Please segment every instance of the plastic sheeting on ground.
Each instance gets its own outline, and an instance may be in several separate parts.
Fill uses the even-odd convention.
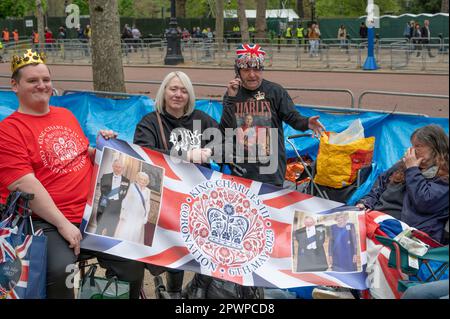
[[[378,174],[390,167],[401,158],[405,151],[410,145],[410,136],[415,129],[430,124],[437,124],[443,127],[448,134],[449,123],[447,118],[433,118],[413,115],[391,114],[372,112],[356,112],[350,113],[328,112],[310,107],[296,106],[303,116],[320,115],[320,120],[326,127],[328,131],[340,132],[347,128],[355,119],[360,118],[364,128],[366,137],[371,136],[376,137],[372,173],[367,180],[353,195],[347,203],[352,205],[360,198],[369,191]],[[132,143],[135,127],[143,116],[154,110],[154,101],[146,96],[134,96],[124,99],[117,99],[101,98],[89,93],[76,93],[67,95],[51,97],[51,104],[65,107],[71,110],[78,119],[91,144],[95,145],[96,136],[99,129],[111,129],[119,133],[119,138]],[[13,92],[0,92],[0,121],[17,109],[18,104],[17,98]],[[318,149],[318,140],[310,138],[300,138],[293,141],[302,155],[308,154],[314,159]],[[205,100],[200,100],[195,104],[197,108],[211,115],[215,120],[219,121],[222,113],[222,104],[218,102]],[[285,137],[299,133],[287,125],[284,126]],[[294,151],[290,145],[286,143],[286,149],[288,157],[296,157]]]

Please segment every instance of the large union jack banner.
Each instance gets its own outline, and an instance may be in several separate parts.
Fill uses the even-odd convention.
[[[201,273],[248,286],[287,288],[316,285],[338,286],[366,290],[366,234],[363,214],[340,203],[310,196],[299,192],[225,174],[194,164],[177,161],[169,156],[116,139],[106,141],[100,137],[97,144],[92,192],[86,207],[81,227],[83,235],[82,247],[147,263]],[[130,185],[124,198],[115,231],[109,231],[95,216],[101,201],[102,177],[111,171],[110,166],[117,158],[124,163],[124,175],[129,179]],[[310,252],[320,247],[326,258],[321,261],[324,265],[303,272],[301,263],[305,260],[303,252]],[[134,186],[144,171],[150,180],[147,186],[150,191],[141,190],[134,201],[130,200],[138,186]],[[349,255],[354,267],[338,269],[337,260],[345,258],[342,253]],[[348,221],[343,228],[336,228],[335,217],[345,211]],[[306,216],[313,218],[316,225],[315,231],[304,231]],[[133,235],[128,238],[125,229],[132,229]],[[125,218],[134,218],[131,227]],[[305,247],[301,239],[303,233],[306,240]],[[145,197],[150,193],[150,205]],[[104,210],[102,219],[110,212]],[[135,213],[143,208],[143,214]]]

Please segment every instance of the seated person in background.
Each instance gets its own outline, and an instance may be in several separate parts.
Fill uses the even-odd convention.
[[[52,85],[50,71],[45,62],[44,56],[28,50],[23,56],[13,56],[11,67],[12,71],[11,82],[12,90],[16,93],[19,103],[18,110],[0,122],[0,193],[7,196],[8,192],[18,190],[35,195],[30,204],[33,214],[33,226],[35,230],[42,229],[47,238],[47,298],[68,299],[74,298],[74,290],[66,284],[68,275],[67,266],[76,263],[80,250],[81,233],[79,229],[89,193],[93,169],[94,149],[89,146],[89,142],[75,116],[67,108],[49,106],[49,102],[52,94]],[[106,268],[106,277],[116,276],[121,280],[130,282],[130,298],[138,298],[144,275],[144,269],[142,263],[97,252],[88,252],[97,258],[101,266]],[[105,138],[115,137],[115,133],[111,131],[100,131]]]
[[[429,125],[418,129],[411,136],[412,147],[407,150],[402,160],[380,176],[369,194],[362,198],[357,205],[361,209],[368,209],[384,212],[405,223],[426,233],[439,242],[443,242],[445,224],[449,216],[449,137],[439,125]]]

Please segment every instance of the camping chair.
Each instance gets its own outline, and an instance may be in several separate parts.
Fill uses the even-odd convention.
[[[90,251],[83,250],[78,256],[77,261],[78,263],[79,275],[81,279],[85,278],[87,274],[86,271],[91,266],[96,265],[100,266],[100,265],[97,261],[95,256],[92,254],[88,252]],[[143,285],[140,290],[139,297],[141,299],[147,299],[144,289]]]
[[[299,153],[297,149],[291,140],[302,137],[311,137],[310,133],[305,134],[298,134],[287,137],[287,141],[293,148],[300,162],[303,166],[304,170],[297,180],[300,181],[307,178],[310,181],[300,191],[297,187],[297,190],[305,193],[327,199],[345,203],[360,186],[365,182],[372,172],[372,166],[363,167],[357,171],[357,177],[354,183],[340,189],[319,185],[313,181],[316,174],[316,162],[308,163]]]
[[[392,238],[377,235],[376,237],[379,242],[391,249],[388,266],[396,269],[403,279],[398,281],[398,291],[403,292],[410,286],[433,281],[436,281],[448,278],[449,258],[449,246],[443,246],[425,233],[415,229],[411,231],[410,238],[429,246],[428,251],[422,256],[416,254],[407,249],[396,240]]]

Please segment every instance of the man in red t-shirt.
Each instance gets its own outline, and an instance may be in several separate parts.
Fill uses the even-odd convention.
[[[0,195],[15,190],[35,194],[30,206],[35,214],[33,224],[35,229],[43,229],[48,242],[47,298],[73,298],[73,289],[66,287],[66,267],[76,262],[80,249],[81,233],[78,227],[81,222],[89,191],[93,167],[93,161],[95,150],[91,147],[77,120],[69,110],[49,105],[52,89],[51,76],[42,56],[29,50],[21,57],[13,57],[11,85],[19,100],[19,109],[0,123]],[[130,282],[130,296],[138,298],[143,279],[144,269],[143,264],[137,262],[100,253],[92,252],[107,270],[107,274],[116,275],[122,280]],[[112,131],[99,131],[105,138],[116,137]]]

